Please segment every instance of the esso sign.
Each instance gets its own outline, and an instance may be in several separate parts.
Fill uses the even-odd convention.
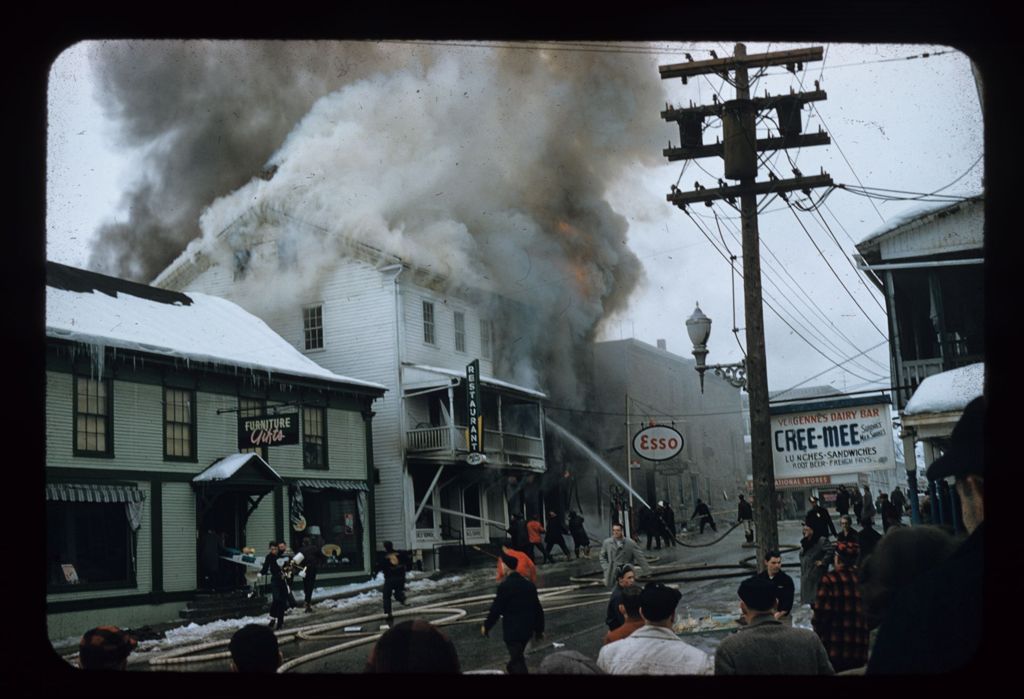
[[[657,425],[642,429],[634,435],[632,443],[633,449],[636,454],[648,460],[655,461],[662,461],[670,459],[675,456],[682,450],[684,443],[683,436],[675,429],[669,426]]]

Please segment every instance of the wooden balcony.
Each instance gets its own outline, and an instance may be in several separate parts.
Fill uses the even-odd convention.
[[[419,427],[406,431],[406,451],[419,456],[455,458],[468,452],[465,426],[455,426],[455,449],[452,448],[450,429],[444,425],[439,427]],[[492,463],[520,465],[528,460],[544,460],[543,442],[539,437],[535,437],[485,430],[484,437],[485,451]]]

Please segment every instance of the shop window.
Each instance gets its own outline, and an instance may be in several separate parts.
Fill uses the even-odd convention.
[[[195,392],[191,390],[165,387],[164,392],[164,424],[165,428],[164,451],[164,459],[171,460],[196,461],[195,437],[196,433],[196,416],[194,408]]]
[[[315,489],[303,488],[303,514],[307,522],[307,531],[312,527],[318,527],[320,531],[318,545],[336,544],[342,552],[323,566],[322,571],[362,570],[364,563],[363,538],[363,522],[360,516],[358,498],[360,493],[330,489]]]
[[[50,591],[66,591],[75,589],[103,587],[123,587],[135,585],[134,556],[134,537],[126,513],[126,504],[120,503],[46,501],[47,584]]]
[[[95,379],[77,376],[74,385],[74,455],[99,456],[113,457],[112,404],[112,385],[109,380]]]

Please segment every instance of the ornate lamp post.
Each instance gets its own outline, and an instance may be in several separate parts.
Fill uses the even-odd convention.
[[[726,364],[705,365],[705,361],[708,351],[706,344],[710,334],[712,320],[701,311],[698,303],[693,313],[686,322],[687,330],[693,346],[693,354],[696,359],[696,370],[699,374],[702,394],[704,389],[704,372],[708,369],[712,369],[719,376],[723,378],[735,387],[747,390],[746,365],[745,358],[738,363]]]

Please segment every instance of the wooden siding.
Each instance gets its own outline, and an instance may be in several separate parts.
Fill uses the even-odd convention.
[[[475,359],[480,359],[481,374],[493,376],[493,360],[481,357],[480,322],[480,313],[472,303],[452,296],[444,296],[416,285],[402,283],[402,309],[405,332],[402,353],[403,361],[464,372],[466,365]],[[424,330],[422,306],[423,300],[434,303],[435,346],[424,342]],[[455,312],[462,312],[465,316],[465,332],[466,352],[455,351],[455,329],[454,320]]]
[[[168,592],[191,590],[195,589],[197,584],[196,498],[190,483],[164,483],[163,488],[163,553],[164,589]]]
[[[329,409],[327,419],[329,470],[324,477],[367,480],[366,445],[365,423],[360,413],[352,411],[344,411]]]

